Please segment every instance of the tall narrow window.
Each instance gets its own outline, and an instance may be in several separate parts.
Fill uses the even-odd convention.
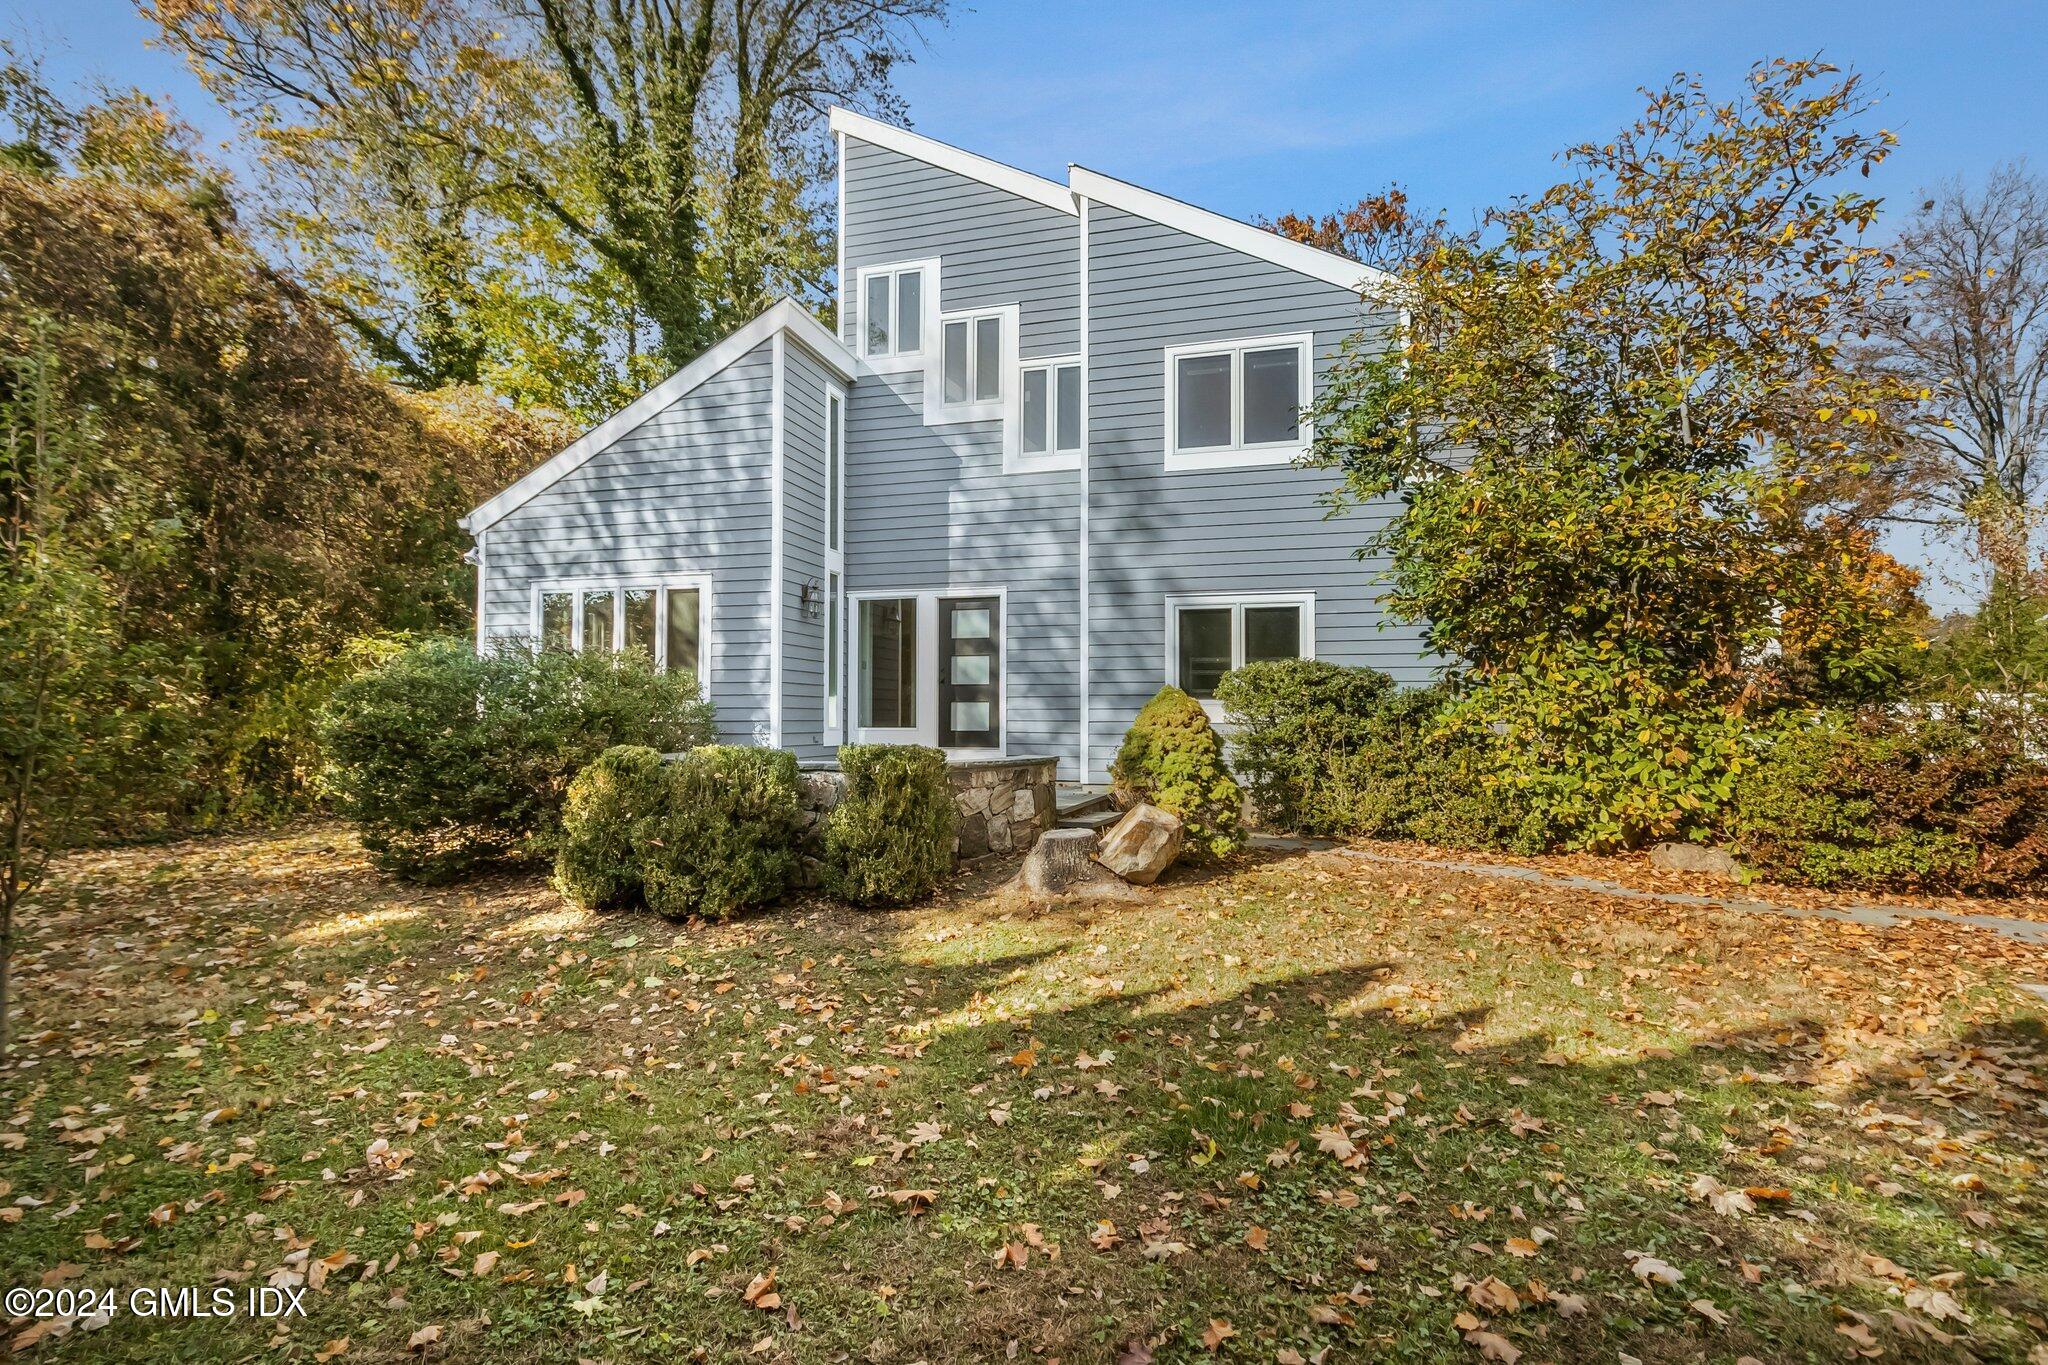
[[[1060,366],[1056,372],[1055,435],[1055,449],[1060,452],[1077,452],[1081,449],[1082,400],[1081,367],[1077,364]]]
[[[861,658],[860,722],[863,727],[883,729],[911,729],[916,727],[916,598],[866,600],[861,603],[859,642]]]
[[[652,664],[656,658],[656,626],[658,591],[652,588],[630,588],[625,590],[623,598],[623,621],[624,627],[623,650],[639,654]]]
[[[575,647],[574,623],[575,600],[572,594],[565,592],[548,592],[541,595],[541,610],[540,637],[543,649],[569,651]]]
[[[1000,317],[985,317],[976,320],[974,397],[976,401],[995,401],[1001,397],[1002,321]]]
[[[701,677],[700,663],[701,647],[701,605],[699,589],[672,589],[666,592],[665,665],[669,671],[688,671]]]
[[[1231,381],[1232,359],[1229,355],[1182,357],[1178,362],[1177,446],[1181,449],[1228,447],[1231,443]]]
[[[842,478],[843,400],[835,390],[828,398],[827,444],[828,450],[826,485],[826,529],[828,549],[836,550],[840,546],[841,524],[841,510],[840,503]]]
[[[614,611],[615,593],[609,589],[584,593],[582,603],[582,633],[581,650],[609,652],[614,648]]]
[[[968,402],[969,386],[971,333],[967,321],[947,322],[943,329],[943,376],[942,381],[944,400],[948,405]]]
[[[862,271],[861,304],[863,349],[868,356],[915,355],[921,352],[925,297],[922,266]]]
[[[1021,376],[1020,413],[1021,422],[1020,449],[1027,455],[1045,454],[1049,449],[1051,424],[1050,372],[1043,367],[1025,368]]]
[[[1217,684],[1232,665],[1232,608],[1181,609],[1178,624],[1178,684],[1192,696],[1204,699],[1213,698]]]
[[[825,728],[829,734],[836,734],[841,727],[840,716],[841,700],[840,673],[842,652],[840,629],[840,576],[836,573],[828,574],[826,610],[826,642],[825,646],[826,698]]]

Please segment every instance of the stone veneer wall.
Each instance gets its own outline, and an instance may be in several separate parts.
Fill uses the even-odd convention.
[[[1028,757],[964,760],[948,763],[948,780],[957,807],[955,853],[960,859],[972,859],[994,853],[1027,853],[1042,833],[1053,828],[1056,816],[1056,757]],[[825,816],[844,794],[845,776],[832,764],[806,763],[800,778],[801,798],[802,885],[815,886],[822,875]]]

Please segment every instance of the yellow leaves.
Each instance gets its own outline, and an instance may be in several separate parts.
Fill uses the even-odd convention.
[[[1269,1249],[1270,1241],[1270,1234],[1269,1230],[1261,1226],[1254,1225],[1245,1232],[1243,1240],[1248,1247],[1254,1251],[1263,1253]]]
[[[776,1269],[772,1267],[751,1279],[742,1296],[743,1301],[752,1307],[766,1311],[772,1311],[781,1307],[782,1301],[776,1289]]]
[[[1008,1060],[1009,1065],[1016,1067],[1021,1075],[1027,1075],[1037,1065],[1038,1057],[1034,1047],[1028,1045],[1012,1055]]]

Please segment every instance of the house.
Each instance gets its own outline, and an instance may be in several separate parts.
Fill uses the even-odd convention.
[[[1222,672],[1249,659],[1299,655],[1374,666],[1414,683],[1432,672],[1416,631],[1384,622],[1373,567],[1353,554],[1391,507],[1326,516],[1331,474],[1292,467],[1308,438],[1298,415],[1343,339],[1390,323],[1360,301],[1366,267],[1076,165],[1063,185],[844,110],[832,114],[839,156],[839,333],[784,299],[469,515],[479,579],[479,642],[534,636],[549,647],[647,650],[662,666],[694,668],[728,737],[825,759],[840,742],[936,743],[961,756],[1057,755],[1062,779],[1100,780],[1134,714],[1164,682],[1209,699]]]

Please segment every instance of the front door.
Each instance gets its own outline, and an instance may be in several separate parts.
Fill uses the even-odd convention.
[[[1001,749],[1000,682],[1001,601],[997,596],[942,597],[937,600],[939,641],[938,656],[939,743],[947,749]]]

